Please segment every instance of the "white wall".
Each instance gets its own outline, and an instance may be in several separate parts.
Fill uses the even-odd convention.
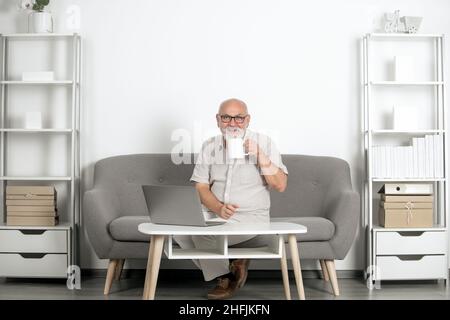
[[[402,15],[423,15],[424,19],[421,32],[450,33],[450,2],[445,0],[340,0],[297,1],[293,0],[237,0],[221,1],[199,0],[129,1],[107,0],[58,0],[51,3],[58,32],[70,31],[65,23],[70,16],[66,11],[72,4],[79,7],[81,15],[80,32],[84,38],[82,146],[82,155],[84,190],[92,187],[92,165],[99,159],[113,155],[136,153],[169,152],[173,144],[170,139],[171,132],[178,128],[185,128],[193,132],[201,127],[197,141],[215,131],[214,115],[220,101],[230,97],[239,97],[249,104],[253,128],[275,134],[281,153],[291,153],[336,156],[347,160],[351,166],[354,188],[360,192],[363,174],[363,160],[361,150],[361,51],[360,40],[363,34],[378,29],[382,14],[400,8]],[[0,32],[26,32],[26,16],[14,8],[16,1],[3,0],[0,5]],[[360,269],[364,266],[363,237],[360,232],[351,251],[345,260],[337,262],[338,269]],[[105,261],[98,261],[86,240],[82,238],[82,267],[105,267]]]

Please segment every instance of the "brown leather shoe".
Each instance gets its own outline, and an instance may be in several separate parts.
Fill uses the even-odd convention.
[[[208,299],[214,300],[227,299],[232,297],[236,289],[236,282],[231,280],[227,278],[218,278],[218,282],[215,288],[208,292],[208,296],[207,294]]]
[[[236,280],[236,284],[237,288],[241,288],[245,283],[248,275],[248,269],[250,261],[249,259],[239,259],[232,261],[230,265],[230,270],[234,275]]]

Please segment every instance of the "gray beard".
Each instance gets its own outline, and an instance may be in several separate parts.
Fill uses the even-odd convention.
[[[223,135],[225,139],[232,138],[243,138],[245,135],[246,129],[243,129],[236,127],[233,128],[229,127],[228,128],[221,130]]]

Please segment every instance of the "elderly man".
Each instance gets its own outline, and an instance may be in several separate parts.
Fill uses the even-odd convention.
[[[206,141],[203,145],[190,181],[194,181],[202,203],[209,215],[225,219],[229,223],[253,224],[269,222],[270,198],[269,189],[274,189],[280,192],[284,191],[287,185],[287,170],[283,163],[280,155],[272,141],[266,136],[247,130],[250,120],[246,104],[238,99],[229,99],[222,103],[216,116],[217,124],[223,134]],[[232,297],[236,290],[244,285],[247,275],[249,260],[245,259],[231,260],[200,260],[195,262],[201,268],[206,282],[217,278],[218,284],[208,294],[208,299],[224,299]],[[212,236],[193,236],[189,237],[174,237],[182,248],[216,248],[216,238]],[[244,149],[247,155],[241,159],[231,159],[227,150],[227,141],[229,137],[242,139]],[[229,236],[229,244],[234,245],[251,239],[255,235]]]

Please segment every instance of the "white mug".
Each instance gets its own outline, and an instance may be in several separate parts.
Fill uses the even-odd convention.
[[[244,140],[241,138],[231,138],[226,141],[227,151],[228,158],[233,159],[242,159],[247,155],[248,155],[244,150]]]

